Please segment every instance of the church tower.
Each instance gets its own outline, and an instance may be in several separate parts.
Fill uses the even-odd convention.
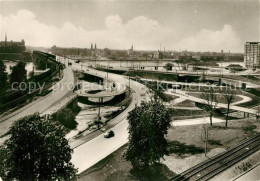
[[[7,33],[5,33],[5,46],[7,46]]]

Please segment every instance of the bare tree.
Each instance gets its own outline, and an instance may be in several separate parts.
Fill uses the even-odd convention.
[[[202,91],[201,98],[205,100],[205,108],[208,113],[209,113],[210,120],[210,124],[212,127],[212,119],[214,111],[217,106],[218,103],[214,88],[215,87],[210,86],[209,87],[203,88]]]
[[[227,87],[227,88],[223,90],[223,95],[225,98],[227,105],[226,120],[226,128],[228,125],[228,119],[230,110],[230,106],[233,102],[234,100],[235,92]]]

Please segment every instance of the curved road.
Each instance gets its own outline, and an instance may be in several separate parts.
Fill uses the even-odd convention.
[[[180,95],[186,97],[184,98],[195,102],[203,103],[203,104],[207,103],[206,100],[192,96],[187,94],[183,91],[176,89],[176,92],[173,92],[169,89],[166,93],[171,95],[180,96]],[[230,107],[231,111],[232,110],[248,113],[255,115],[257,115],[260,113],[256,112],[258,111],[253,109],[241,107],[240,106],[236,106],[233,104],[231,104]],[[227,108],[227,104],[222,103],[218,103],[217,106],[219,108]]]
[[[38,112],[41,114],[46,111],[62,99],[67,96],[67,94],[71,93],[72,91],[69,87],[70,82],[74,82],[74,78],[72,69],[71,68],[68,68],[64,69],[64,75],[61,81],[57,83],[54,87],[54,91],[47,95],[43,98],[35,101],[20,109],[1,119],[0,122],[0,135],[2,135],[6,133],[10,128],[14,122],[26,116],[31,115]],[[7,137],[5,137],[0,139],[0,146],[3,142]]]
[[[126,84],[122,83],[119,82],[115,80],[111,80],[111,78],[109,78],[108,81],[112,81],[113,82],[115,86],[114,86],[113,90],[109,91],[109,88],[108,91],[105,91],[107,89],[103,89],[105,90],[101,92],[95,93],[97,94],[81,93],[81,89],[75,91],[79,96],[93,98],[111,97],[122,94],[126,91]],[[88,71],[82,71],[84,70],[80,71],[91,75],[97,76],[97,72],[93,70],[96,70],[94,69],[88,69]],[[102,78],[106,79],[106,76],[104,77],[99,74],[98,76]],[[73,66],[78,67],[77,64],[73,64]]]
[[[128,79],[121,75],[109,73],[109,79],[115,82],[119,82],[129,86],[130,81],[130,87],[134,90],[133,95],[132,101],[128,108],[122,113],[118,117],[114,118],[120,120],[118,124],[112,128],[116,136],[109,139],[104,138],[104,133],[87,142],[75,148],[72,157],[72,162],[78,170],[78,174],[89,168],[128,142],[128,123],[127,118],[128,112],[134,109],[136,105],[140,105],[141,101],[146,101],[147,99],[146,93],[147,89],[144,85]],[[94,75],[101,77],[105,77],[108,73],[88,68],[89,72],[94,73]],[[71,59],[70,61],[74,69],[81,70],[81,67],[78,63],[74,63]],[[87,69],[86,67],[82,67],[85,71]]]

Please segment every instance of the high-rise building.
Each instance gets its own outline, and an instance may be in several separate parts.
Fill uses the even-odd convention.
[[[260,42],[246,42],[245,46],[244,59],[244,63],[247,68],[260,68]]]

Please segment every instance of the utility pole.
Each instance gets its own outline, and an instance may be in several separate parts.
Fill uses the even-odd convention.
[[[129,92],[131,92],[130,83],[130,74],[129,77]]]
[[[99,128],[99,123],[101,119],[100,118],[100,110],[101,98],[99,98],[99,103],[98,116],[98,130]]]
[[[108,74],[109,64],[109,60],[107,60],[107,78],[106,76],[107,80],[107,89],[108,87]]]

